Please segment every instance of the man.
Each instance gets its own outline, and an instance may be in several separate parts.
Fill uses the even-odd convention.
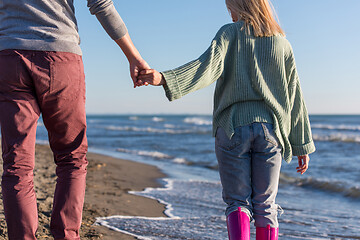
[[[33,186],[33,178],[36,126],[40,113],[48,131],[50,146],[54,154],[57,178],[50,229],[55,239],[80,239],[79,234],[85,191],[87,141],[86,136],[85,93],[84,73],[74,8],[72,0],[0,0],[0,120],[2,139],[3,169],[2,188],[4,209],[9,239],[36,239],[35,235],[38,225],[36,197]],[[89,11],[96,16],[108,34],[121,48],[129,61],[131,76],[135,84],[138,71],[149,68],[132,43],[124,23],[115,9],[111,0],[88,0]]]

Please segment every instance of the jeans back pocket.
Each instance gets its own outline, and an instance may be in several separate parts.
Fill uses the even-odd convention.
[[[235,132],[231,138],[228,137],[224,129],[223,129],[219,127],[216,132],[216,136],[215,141],[216,145],[226,150],[230,151],[234,149],[240,145],[244,143],[244,141],[241,127],[236,128],[235,131]]]
[[[265,140],[270,143],[274,145],[275,146],[279,146],[278,141],[273,128],[273,125],[268,123],[261,123],[262,128],[264,132]]]

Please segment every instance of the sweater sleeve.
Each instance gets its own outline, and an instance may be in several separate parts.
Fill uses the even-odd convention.
[[[219,79],[223,72],[224,66],[224,49],[227,43],[224,32],[220,30],[216,36],[213,40],[210,46],[199,58],[188,63],[172,70],[162,72],[163,75],[166,81],[166,85],[164,87],[166,94],[167,98],[171,101],[178,99],[187,94],[205,87],[208,86],[218,79]]]
[[[289,136],[289,140],[292,148],[292,152],[294,156],[299,156],[309,154],[315,151],[315,146],[313,141],[312,136],[309,118],[306,106],[304,101],[299,79],[296,68],[295,63],[293,56],[291,58],[291,70],[289,76],[289,89],[290,103],[292,103],[291,116],[291,128]]]
[[[95,15],[101,24],[102,26],[108,34],[113,40],[117,40],[124,36],[127,32],[127,29],[125,24],[117,11],[114,6],[112,0],[88,0],[88,6],[91,14]]]

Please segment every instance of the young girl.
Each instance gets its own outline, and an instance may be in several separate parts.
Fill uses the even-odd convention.
[[[308,168],[309,154],[315,151],[306,107],[303,99],[291,44],[285,39],[283,31],[275,20],[268,0],[225,0],[234,23],[223,26],[218,32],[206,52],[197,59],[175,69],[160,73],[155,70],[144,70],[138,77],[138,85],[162,85],[170,102],[189,93],[207,86],[217,80],[214,98],[213,125],[213,134],[216,138],[215,148],[223,190],[223,199],[227,205],[226,211],[229,240],[250,240],[250,220],[255,220],[256,240],[278,240],[278,226],[277,213],[280,208],[275,202],[277,191],[282,157],[289,163],[293,155],[298,157],[297,172],[303,174]]]

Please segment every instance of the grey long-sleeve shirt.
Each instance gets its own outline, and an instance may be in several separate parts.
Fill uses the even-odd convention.
[[[70,52],[81,55],[80,42],[73,0],[0,0],[0,50],[11,49]],[[115,8],[111,0],[87,0],[89,9],[91,14],[95,15],[111,38],[115,40],[120,38],[126,34],[127,30],[125,25]]]

